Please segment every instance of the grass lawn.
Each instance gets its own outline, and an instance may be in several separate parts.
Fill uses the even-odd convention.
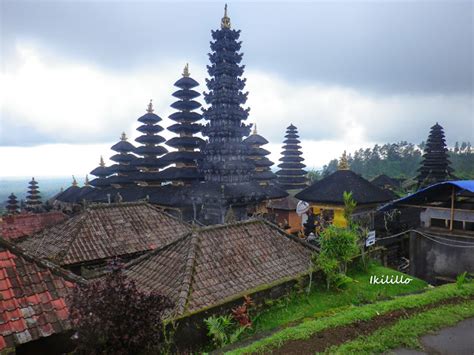
[[[343,312],[338,312],[331,316],[323,317],[315,319],[307,320],[295,326],[283,329],[266,338],[257,341],[246,347],[236,349],[230,352],[234,354],[246,354],[256,352],[260,352],[279,347],[289,340],[301,340],[308,339],[316,333],[328,328],[343,325],[347,325],[360,320],[369,320],[377,316],[394,310],[416,308],[443,300],[455,297],[466,297],[474,294],[474,283],[465,284],[462,289],[457,288],[455,284],[451,284],[445,285],[428,290],[424,293],[395,298],[391,300],[383,301],[358,307],[352,307],[347,309]],[[454,318],[446,318],[446,322],[442,323],[444,313],[437,315],[439,321],[434,321],[433,324],[450,325]],[[470,309],[464,312],[469,315],[472,310]],[[421,314],[430,314],[433,312],[429,311]],[[415,330],[412,336],[417,336]],[[386,338],[387,340],[391,337],[387,334]],[[392,333],[393,336],[399,333]],[[472,302],[466,303],[472,305]]]
[[[378,353],[383,353],[389,350],[404,346],[411,348],[420,348],[419,337],[433,331],[444,327],[451,326],[466,318],[474,316],[474,301],[469,301],[459,304],[445,306],[427,311],[413,316],[407,319],[403,319],[391,327],[383,328],[366,337],[360,337],[353,341],[327,349],[325,353],[330,354],[344,354],[365,353],[369,354]]]
[[[349,272],[349,276],[356,280],[348,286],[346,290],[340,291],[327,291],[325,285],[316,284],[309,295],[303,294],[299,294],[294,296],[277,302],[262,313],[258,315],[254,322],[254,331],[257,332],[270,330],[286,324],[307,318],[311,318],[320,317],[329,313],[341,310],[337,308],[363,304],[398,295],[410,293],[422,290],[427,287],[426,282],[416,279],[405,285],[380,285],[370,284],[370,276],[374,275],[378,276],[387,275],[405,275],[397,271],[374,264],[371,264],[367,272],[359,271]]]

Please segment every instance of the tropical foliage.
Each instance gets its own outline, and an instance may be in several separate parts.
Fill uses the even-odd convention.
[[[80,354],[143,354],[160,353],[164,346],[163,325],[163,319],[165,312],[171,308],[172,304],[168,298],[158,294],[140,292],[133,281],[129,281],[123,273],[120,266],[113,266],[111,271],[103,278],[81,287],[76,288],[71,301],[71,317],[77,333],[77,348],[75,353]]]
[[[391,177],[398,178],[411,178],[417,176],[417,170],[420,166],[424,147],[424,141],[418,145],[404,141],[396,143],[389,143],[382,145],[376,145],[371,148],[360,149],[348,155],[348,159],[351,170],[363,176],[368,179],[372,179],[381,174],[385,174]],[[461,179],[470,179],[474,178],[474,151],[469,142],[456,142],[455,146],[449,150],[449,157],[451,161],[455,176]],[[315,180],[328,175],[337,170],[338,160],[332,160],[319,171],[310,172],[310,177]]]

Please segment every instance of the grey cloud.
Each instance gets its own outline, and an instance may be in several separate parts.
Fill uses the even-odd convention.
[[[352,87],[381,94],[405,92],[473,93],[473,1],[363,2],[348,2],[284,3],[242,3],[230,4],[230,15],[235,28],[242,29],[244,60],[248,67],[275,72],[291,80],[315,81]],[[207,54],[209,50],[210,30],[218,27],[222,11],[222,3],[108,2],[68,1],[28,2],[7,0],[2,2],[2,39],[7,57],[16,40],[30,40],[39,41],[64,55],[123,70],[154,62],[163,57],[186,57],[203,66],[207,64]]]

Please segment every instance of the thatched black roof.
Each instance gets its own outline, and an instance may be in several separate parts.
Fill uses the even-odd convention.
[[[350,170],[339,170],[308,187],[294,196],[297,198],[309,202],[314,202],[340,205],[344,205],[343,194],[345,191],[352,192],[354,199],[358,205],[381,203],[392,200],[392,194],[388,191],[381,189]]]
[[[388,187],[396,188],[400,187],[400,183],[399,181],[388,176],[384,174],[382,174],[371,180],[371,183],[381,188]]]

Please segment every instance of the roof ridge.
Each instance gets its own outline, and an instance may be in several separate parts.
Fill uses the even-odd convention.
[[[188,304],[191,293],[192,287],[191,287],[194,277],[195,272],[196,254],[200,238],[199,239],[199,235],[201,231],[198,229],[191,232],[191,244],[187,255],[184,274],[184,277],[182,281],[182,285],[178,295],[178,301],[176,307],[176,311],[178,315],[183,313],[186,308]]]
[[[127,202],[110,202],[112,203],[104,202],[100,202],[89,204],[85,209],[85,211],[97,209],[101,209],[117,207],[122,207],[140,205],[145,205],[149,204],[145,201],[131,201]]]
[[[73,223],[73,218],[77,217],[77,224],[76,228],[71,228],[70,233],[67,233],[71,235],[70,239],[68,243],[66,243],[67,247],[63,251],[62,249],[59,253],[55,254],[55,259],[59,254],[61,255],[60,260],[64,260],[65,256],[69,253],[69,249],[70,250],[72,245],[76,240],[78,238],[79,232],[83,227],[86,218],[84,217],[91,211],[87,210],[83,212],[85,213],[80,214],[80,215],[72,217],[68,222]],[[73,232],[76,231],[76,233]],[[43,239],[44,241],[44,236]]]
[[[51,261],[41,257],[34,255],[28,251],[22,248],[18,245],[12,243],[0,237],[0,245],[6,249],[13,252],[14,255],[19,255],[29,261],[37,264],[45,268],[49,269],[58,276],[62,277],[71,281],[78,283],[85,284],[87,281],[83,278],[75,274],[70,271],[65,269]]]
[[[151,208],[162,213],[167,216],[187,226],[191,228],[192,226],[190,223],[186,222],[171,214],[167,212],[163,209],[148,202],[144,202],[144,203],[146,206]]]
[[[130,267],[135,265],[151,257],[158,253],[163,251],[169,248],[182,241],[191,234],[192,234],[192,231],[188,231],[175,240],[159,248],[157,248],[147,252],[139,257],[135,258],[124,265],[124,268],[127,269]]]
[[[260,219],[256,218],[253,217],[246,220],[229,223],[211,225],[209,226],[199,227],[199,232],[204,231],[218,229],[223,228],[236,226],[254,223],[260,221]]]

